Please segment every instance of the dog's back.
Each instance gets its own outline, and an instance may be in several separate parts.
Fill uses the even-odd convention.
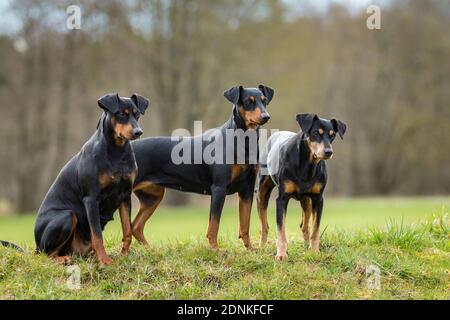
[[[261,171],[261,175],[269,175],[275,178],[278,174],[279,170],[282,160],[282,156],[284,148],[289,142],[292,138],[296,136],[296,133],[288,131],[280,131],[271,135],[267,142],[266,149],[265,147],[261,155],[260,162],[263,168],[267,168],[267,170]]]

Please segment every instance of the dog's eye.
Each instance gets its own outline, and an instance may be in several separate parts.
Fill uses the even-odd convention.
[[[127,117],[127,114],[125,112],[121,112],[120,111],[119,116],[123,117]]]

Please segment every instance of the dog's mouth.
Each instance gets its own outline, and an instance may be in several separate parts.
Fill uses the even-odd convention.
[[[333,156],[334,155],[329,156],[325,155],[320,156],[315,153],[313,153],[313,159],[317,161],[324,160],[330,160]]]
[[[139,137],[136,137],[133,135],[128,136],[124,135],[121,133],[120,132],[119,137],[120,139],[124,141],[131,141],[136,139]]]
[[[249,120],[247,122],[247,127],[251,129],[254,129],[266,123],[267,122],[260,122]]]

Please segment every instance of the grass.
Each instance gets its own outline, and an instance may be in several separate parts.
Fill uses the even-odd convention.
[[[325,208],[323,224],[328,226],[322,236],[321,253],[317,254],[310,251],[300,239],[299,224],[299,209],[292,203],[288,218],[289,244],[289,260],[283,264],[274,260],[275,248],[273,232],[268,247],[246,251],[236,236],[237,215],[233,206],[227,206],[220,232],[223,251],[217,253],[209,249],[204,238],[207,208],[161,209],[150,221],[147,230],[152,245],[147,249],[134,243],[128,256],[120,256],[120,234],[117,222],[107,228],[105,234],[107,250],[115,261],[112,266],[100,267],[94,258],[83,259],[76,257],[75,262],[81,269],[81,289],[72,291],[67,287],[68,267],[58,265],[43,255],[21,253],[5,248],[0,248],[0,299],[7,299],[450,299],[450,258],[448,198],[394,198],[390,199],[329,199]],[[32,228],[34,216],[0,218],[0,238],[20,242],[32,250]],[[381,290],[368,289],[366,267],[373,265],[381,271]],[[257,242],[257,218],[254,214],[252,226],[252,241]],[[274,229],[272,208],[270,226]],[[8,228],[9,237],[4,232]]]

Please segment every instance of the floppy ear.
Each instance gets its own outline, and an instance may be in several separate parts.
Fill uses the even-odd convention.
[[[118,94],[117,93],[115,94],[109,94],[105,95],[102,97],[97,101],[99,106],[106,111],[108,111],[112,113],[114,113],[118,112],[119,108],[119,104],[120,98]]]
[[[319,117],[315,114],[297,114],[296,117],[297,122],[298,122],[303,133],[308,133],[310,130],[313,124],[314,120],[317,120],[318,118]]]
[[[341,121],[334,118],[332,118],[331,121],[334,130],[339,133],[339,134],[342,140],[344,135],[346,131],[346,129],[347,127],[345,123]]]
[[[274,91],[273,89],[262,84],[261,83],[258,87],[262,92],[267,99],[267,104],[269,104],[272,99],[274,95]]]
[[[238,102],[240,98],[240,94],[243,88],[242,86],[236,86],[234,87],[233,87],[224,92],[224,97],[232,103],[236,105]]]
[[[146,98],[135,93],[131,96],[131,100],[135,103],[140,113],[144,115],[145,111],[149,105],[149,100]]]

